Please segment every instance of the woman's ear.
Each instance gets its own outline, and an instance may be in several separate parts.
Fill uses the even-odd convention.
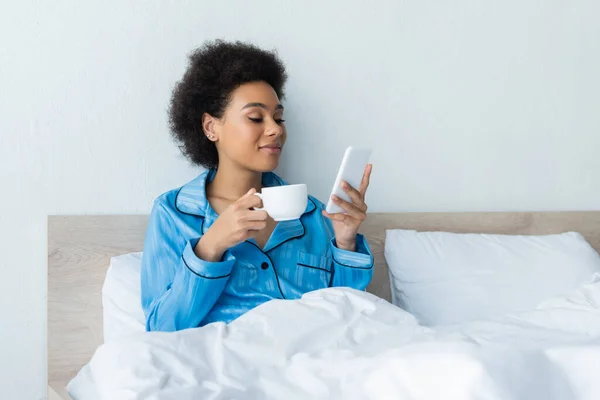
[[[218,132],[217,126],[219,121],[214,117],[208,114],[209,113],[204,113],[202,117],[202,125],[203,131],[206,136],[210,141],[214,142],[218,141]]]

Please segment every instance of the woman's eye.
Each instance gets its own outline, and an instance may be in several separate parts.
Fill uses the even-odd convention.
[[[263,118],[258,118],[248,117],[249,120],[255,123],[261,123],[263,122]],[[277,124],[281,124],[285,122],[285,120],[283,119],[274,119]]]

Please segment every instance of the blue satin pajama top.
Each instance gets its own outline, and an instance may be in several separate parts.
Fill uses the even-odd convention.
[[[152,210],[144,244],[141,277],[142,303],[148,331],[172,331],[201,326],[216,321],[229,322],[255,307],[272,299],[297,299],[309,291],[334,286],[346,286],[361,290],[366,288],[373,275],[373,258],[366,239],[359,234],[356,239],[356,253],[337,248],[330,220],[321,215],[323,204],[309,195],[306,209],[299,220],[278,222],[263,250],[251,238],[227,250],[219,262],[207,262],[197,257],[193,250],[200,237],[207,231],[218,216],[207,201],[205,187],[214,177],[216,170],[208,170],[180,188],[165,193],[156,199]],[[287,184],[274,173],[263,173],[263,186],[277,186]]]

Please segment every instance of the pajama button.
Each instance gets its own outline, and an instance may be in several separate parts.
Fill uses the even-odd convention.
[[[264,271],[265,270],[269,268],[269,264],[267,262],[263,262],[261,265],[261,267]]]

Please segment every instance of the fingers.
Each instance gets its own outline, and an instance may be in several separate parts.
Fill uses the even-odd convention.
[[[366,211],[366,204],[364,203],[364,199],[362,194],[351,186],[351,185],[346,182],[342,182],[342,188],[348,195],[352,201],[352,202],[356,207],[362,211]]]
[[[256,190],[253,188],[235,202],[235,206],[239,209],[249,209],[255,207],[262,207],[262,201],[259,196],[255,195]]]
[[[363,199],[370,182],[370,177],[372,170],[372,164],[368,164],[366,167],[358,190],[361,195]]]
[[[241,198],[237,200],[240,201],[254,195],[256,193],[256,189],[255,188],[251,188],[247,193],[240,197]]]
[[[262,210],[246,210],[242,215],[242,219],[248,221],[266,221],[268,218],[268,214],[266,211]]]
[[[332,199],[334,203],[341,207],[348,215],[356,219],[363,220],[366,218],[366,206],[363,202],[361,205],[356,205],[346,201],[342,199],[337,196],[333,195]],[[358,208],[362,205],[365,209]]]
[[[349,217],[350,218],[347,214],[341,213],[337,213],[331,214],[324,210],[322,211],[322,215],[323,215],[333,221],[345,222]]]
[[[256,236],[257,233],[267,227],[267,221],[242,221],[238,221],[236,230],[233,236],[238,243],[240,242]]]
[[[342,188],[348,195],[352,201],[352,202],[360,211],[366,212],[367,207],[364,201],[366,191],[369,185],[370,181],[370,177],[372,170],[372,164],[368,164],[365,169],[358,190],[353,187],[347,182],[342,182]]]
[[[267,224],[267,221],[247,221],[244,226],[245,230],[250,231],[259,231],[266,228]]]
[[[238,240],[245,240],[252,236],[255,232],[267,228],[267,220],[253,220],[241,219],[236,222],[235,230],[236,234],[235,235]]]

